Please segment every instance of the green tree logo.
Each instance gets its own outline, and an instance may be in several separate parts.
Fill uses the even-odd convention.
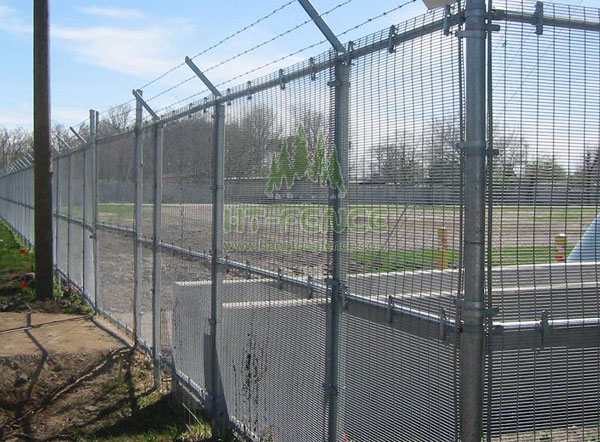
[[[287,142],[283,141],[280,153],[272,157],[265,193],[269,196],[281,189],[285,180],[287,190],[293,186],[296,179],[301,180],[306,176],[314,183],[324,187],[328,186],[333,189],[337,189],[343,196],[346,190],[343,181],[342,171],[337,157],[337,153],[334,148],[327,160],[323,133],[319,134],[317,146],[311,162],[309,158],[306,138],[303,126],[299,125],[295,136],[293,162],[291,162]]]

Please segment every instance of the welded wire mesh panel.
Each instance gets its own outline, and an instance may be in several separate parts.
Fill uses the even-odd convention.
[[[208,388],[206,364],[206,356],[210,343],[209,333],[211,278],[209,255],[211,250],[212,224],[212,162],[213,110],[207,110],[172,122],[165,126],[163,132],[162,216],[160,236],[163,243],[161,262],[161,353],[166,360],[171,363],[178,376],[201,394]]]
[[[68,249],[69,245],[68,240],[69,230],[67,218],[68,214],[69,171],[69,157],[62,156],[58,159],[55,171],[58,182],[58,190],[56,198],[56,204],[59,217],[58,216],[57,253],[56,265],[64,275],[68,275]]]
[[[226,149],[225,154],[225,249],[229,258],[243,263],[249,260],[252,264],[291,276],[319,279],[323,277],[327,261],[326,242],[329,222],[327,176],[328,158],[332,153],[330,102],[331,102],[330,72],[326,70],[313,76],[306,76],[279,86],[235,100],[227,109],[225,128]],[[308,67],[308,62],[287,70],[284,75],[292,75],[295,71]],[[329,54],[323,54],[314,63],[329,60]],[[272,80],[268,77],[255,83]],[[233,92],[245,90],[242,86]]]
[[[20,174],[21,198],[22,203],[20,210],[22,213],[22,222],[20,225],[27,243],[33,244],[34,240],[34,174],[33,167],[28,167]]]
[[[174,252],[167,250],[162,251],[161,331],[161,353],[167,362],[171,364],[180,377],[198,389],[200,393],[207,390],[208,384],[206,377],[210,371],[206,369],[206,360],[207,349],[210,343],[208,336],[209,332],[211,279],[208,262],[183,253]]]
[[[504,439],[550,437],[556,440],[597,436],[598,426],[597,394],[598,390],[597,364],[599,354],[597,337],[599,298],[595,222],[598,211],[598,166],[600,95],[600,15],[597,9],[528,2],[494,2],[494,8],[509,11],[509,20],[499,22],[502,30],[493,37],[492,59],[493,145],[499,152],[493,163],[492,239],[491,244],[492,305],[499,308],[496,331],[503,335],[491,337],[493,352],[488,385],[489,433]],[[528,18],[543,16],[536,28]]]
[[[133,328],[134,274],[134,236],[132,230],[134,226],[135,178],[134,164],[135,140],[133,133],[126,133],[114,139],[98,140],[97,164],[98,176],[98,216],[99,220],[98,237],[98,293],[102,310],[128,327]]]
[[[212,110],[207,110],[165,125],[163,132],[163,179],[162,186],[163,194],[161,238],[163,242],[190,250],[208,252],[211,245],[212,208],[211,177],[212,139]]]
[[[83,287],[83,230],[82,226],[83,220],[83,208],[84,196],[83,192],[84,168],[84,160],[82,151],[78,151],[70,154],[70,181],[69,204],[70,217],[69,228],[69,279],[78,287]]]
[[[331,79],[329,70],[293,79],[296,72],[309,66],[305,63],[253,83],[257,85],[280,77],[275,87],[235,99],[226,108],[225,133],[225,252],[227,260],[289,278],[323,283],[328,261],[327,243],[329,222],[328,214],[327,161],[333,150],[331,135],[331,87],[326,83]],[[277,280],[224,281],[222,319],[220,323],[219,364],[229,413],[238,424],[259,437],[277,440],[322,440],[327,421],[323,387],[325,364],[326,301],[320,298],[308,300],[309,290],[287,291],[280,288]],[[314,59],[315,65],[330,60],[330,53]],[[243,86],[233,92],[243,94]]]
[[[82,205],[83,237],[82,246],[84,250],[82,263],[83,267],[83,283],[84,295],[93,303],[95,299],[94,239],[93,241],[94,225],[94,202],[93,198],[94,176],[94,171],[93,152],[89,147],[83,151],[83,174]]]
[[[141,217],[142,223],[140,227],[141,238],[146,240],[142,248],[141,263],[142,261],[141,288],[141,325],[140,336],[148,345],[152,345],[152,334],[153,316],[152,312],[153,256],[153,247],[149,242],[153,240],[155,168],[156,130],[154,126],[149,126],[144,128],[141,135],[142,138],[143,160]]]
[[[391,52],[386,47],[352,61],[350,122],[351,136],[348,182],[346,186],[348,249],[348,289],[351,295],[343,334],[345,391],[344,424],[349,440],[455,440],[454,348],[429,321],[441,322],[454,315],[459,283],[461,212],[461,160],[458,146],[461,130],[460,109],[461,95],[460,60],[457,40],[452,34],[445,35],[441,27],[418,38],[414,31],[442,19],[440,11],[419,17],[397,26],[396,33],[409,36]],[[386,39],[387,31],[358,40],[354,47],[356,51]],[[407,313],[394,315],[394,308],[404,308]]]

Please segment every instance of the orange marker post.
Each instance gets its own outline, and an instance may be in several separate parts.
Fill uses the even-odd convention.
[[[565,234],[559,234],[555,236],[555,258],[557,262],[566,262],[567,239]]]
[[[446,227],[440,227],[437,232],[440,245],[440,250],[438,266],[441,270],[447,269],[449,268],[448,255],[448,243],[449,245],[448,237],[448,233]]]

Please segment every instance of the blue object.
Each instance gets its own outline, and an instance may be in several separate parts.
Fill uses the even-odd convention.
[[[576,246],[569,255],[567,259],[568,262],[587,261],[599,261],[600,255],[600,214],[598,214],[594,221],[590,225],[586,231],[582,236]]]

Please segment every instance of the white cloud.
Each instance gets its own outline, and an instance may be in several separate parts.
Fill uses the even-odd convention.
[[[78,11],[85,14],[99,16],[117,19],[138,19],[146,17],[142,12],[137,10],[131,9],[116,8],[88,7],[83,7],[79,8],[76,8]]]
[[[32,25],[27,23],[23,21],[19,14],[17,10],[4,5],[0,5],[0,30],[2,30],[12,34],[32,34]]]
[[[33,125],[33,114],[31,106],[26,103],[22,103],[9,106],[7,105],[0,106],[0,127],[6,127],[10,128],[23,127],[31,129]]]
[[[51,29],[52,37],[65,45],[66,49],[76,54],[81,61],[115,71],[146,78],[153,75],[159,74],[174,65],[176,61],[165,55],[169,53],[171,46],[170,42],[176,31],[181,32],[182,27],[175,24],[168,24],[164,26],[151,26],[140,29],[122,28],[100,26],[94,27],[71,27],[55,26]]]

